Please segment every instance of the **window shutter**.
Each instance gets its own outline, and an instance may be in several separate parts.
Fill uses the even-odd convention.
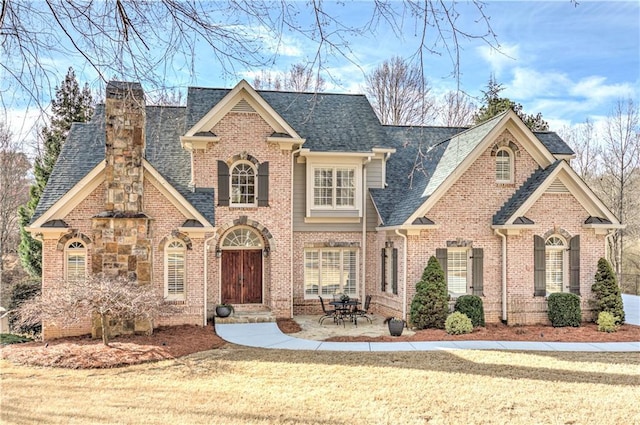
[[[445,248],[437,248],[436,251],[436,258],[444,272],[445,282],[447,282],[448,284],[447,263],[447,249]]]
[[[383,293],[386,289],[386,249],[382,247],[381,252],[381,290]]]
[[[541,237],[534,234],[534,296],[546,296],[546,268],[545,245],[545,240]]]
[[[580,237],[581,236],[577,235],[570,239],[569,244],[569,259],[570,271],[569,275],[570,283],[570,292],[577,295],[580,295]]]
[[[269,162],[262,162],[258,167],[258,206],[269,206]]]
[[[229,188],[229,169],[227,164],[223,161],[218,161],[218,206],[229,206],[230,197]]]
[[[397,248],[393,248],[392,253],[392,290],[393,294],[398,294],[398,250]]]
[[[483,248],[472,248],[472,295],[483,296]]]

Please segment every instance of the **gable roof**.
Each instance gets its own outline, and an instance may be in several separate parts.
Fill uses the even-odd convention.
[[[214,198],[213,189],[198,189],[194,191],[189,187],[191,169],[190,154],[181,148],[178,140],[184,129],[185,107],[168,107],[146,106],[146,137],[145,158],[157,173],[165,180],[210,223],[214,224]],[[39,218],[78,184],[84,178],[92,173],[104,159],[106,131],[105,126],[104,105],[98,105],[90,123],[74,123],[66,140],[33,216],[31,222],[35,223]]]

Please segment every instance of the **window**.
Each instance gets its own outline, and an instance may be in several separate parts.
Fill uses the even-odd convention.
[[[355,168],[329,167],[314,168],[313,202],[314,206],[337,208],[344,207],[355,207]]]
[[[86,248],[82,241],[74,240],[68,244],[65,251],[66,259],[66,280],[71,281],[78,281],[84,279],[86,276]]]
[[[398,294],[397,277],[398,279],[397,266],[398,249],[391,246],[387,246],[381,250],[382,257],[381,260],[381,266],[382,270],[381,275],[381,291],[393,294]]]
[[[447,275],[448,291],[450,295],[455,296],[463,295],[467,293],[468,281],[468,253],[466,249],[449,249],[447,252]]]
[[[545,247],[546,279],[546,291],[547,295],[553,293],[563,291],[565,274],[565,256],[566,248],[565,241],[561,238],[557,236],[551,236],[546,240]]]
[[[570,237],[563,232],[562,236],[555,234],[543,237],[534,234],[534,296],[546,296],[552,293],[568,291],[580,296],[580,271],[581,267],[580,248],[580,234]]]
[[[262,248],[263,244],[262,239],[254,230],[248,227],[241,227],[233,230],[226,234],[221,245],[224,247],[247,248]]]
[[[167,246],[165,250],[165,277],[166,281],[165,290],[165,297],[169,299],[178,300],[184,300],[185,296],[185,255],[186,251],[184,243],[179,240],[172,240]]]
[[[357,296],[357,271],[358,267],[357,254],[357,250],[353,249],[344,249],[325,248],[321,249],[308,249],[304,251],[305,293],[305,297],[310,298],[319,296],[330,296],[337,293],[342,293],[352,296]]]
[[[513,166],[512,160],[513,156],[509,150],[505,148],[501,148],[496,155],[496,180],[499,182],[512,182],[513,180],[512,176]]]
[[[231,170],[231,190],[231,204],[244,206],[247,205],[254,206],[256,199],[256,170],[252,164],[248,162],[239,162],[234,165]]]
[[[436,257],[445,274],[445,279],[447,283],[449,295],[454,298],[462,295],[469,294],[480,296],[484,296],[483,289],[483,248],[468,248],[468,245],[463,247],[459,246],[448,248],[436,249]]]

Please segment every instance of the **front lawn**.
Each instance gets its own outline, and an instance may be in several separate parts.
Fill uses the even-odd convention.
[[[428,424],[563,424],[640,423],[640,357],[635,353],[595,353],[468,351],[389,353],[317,352],[255,349],[226,344],[220,348],[177,359],[113,369],[72,370],[18,366],[0,359],[1,398],[0,423],[16,424],[55,423],[74,424],[168,424]]]

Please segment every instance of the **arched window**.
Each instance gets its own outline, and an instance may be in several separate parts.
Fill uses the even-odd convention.
[[[513,155],[509,149],[505,148],[501,148],[496,154],[496,181],[505,183],[509,183],[513,182]]]
[[[167,299],[184,300],[185,296],[185,281],[186,277],[185,266],[186,261],[185,257],[186,253],[186,248],[184,242],[177,240],[172,240],[167,245],[165,249],[165,296]]]
[[[241,227],[233,230],[226,234],[222,242],[222,247],[237,248],[248,248],[257,249],[263,247],[263,241],[256,231],[248,227]]]
[[[256,169],[253,164],[247,161],[240,161],[232,166],[230,176],[231,177],[230,182],[231,204],[238,206],[245,206],[243,205],[254,206],[256,203]]]
[[[84,279],[86,275],[87,253],[86,248],[83,242],[79,240],[71,240],[67,245],[65,249],[65,279],[69,281],[78,281]]]
[[[546,292],[549,294],[563,291],[565,279],[565,264],[566,242],[560,236],[552,235],[546,240],[545,245],[546,282]]]

